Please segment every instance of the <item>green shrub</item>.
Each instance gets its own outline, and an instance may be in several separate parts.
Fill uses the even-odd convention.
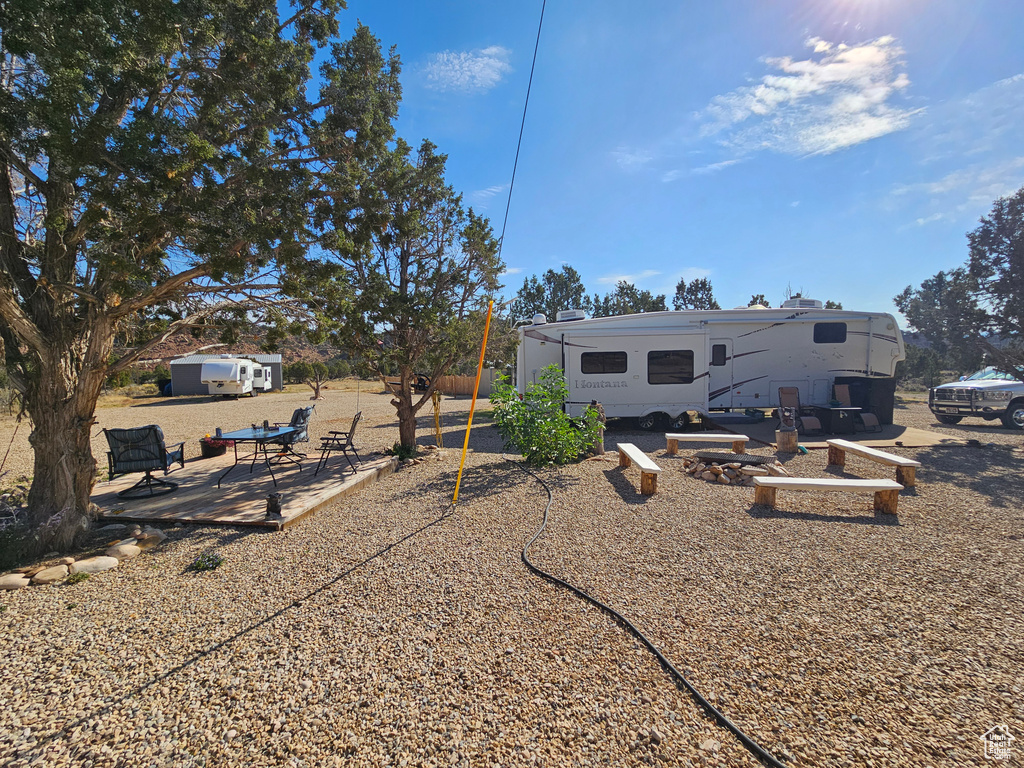
[[[596,410],[587,408],[582,419],[572,420],[561,408],[569,395],[563,372],[554,365],[543,368],[538,383],[527,385],[525,393],[521,399],[507,377],[500,377],[490,398],[494,406],[494,420],[507,448],[518,450],[529,465],[564,464],[576,461],[598,441],[601,424]]]
[[[417,449],[416,445],[408,446],[403,446],[400,442],[395,442],[392,448],[384,450],[387,455],[393,455],[397,457],[401,460],[411,459],[416,455]]]
[[[65,584],[70,585],[74,585],[85,581],[89,579],[89,574],[84,572],[79,572],[72,574],[66,579]]]
[[[224,561],[224,557],[216,552],[206,552],[195,559],[187,568],[188,571],[199,572],[213,570],[220,566]]]

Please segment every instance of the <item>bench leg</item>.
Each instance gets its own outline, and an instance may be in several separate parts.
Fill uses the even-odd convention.
[[[762,505],[774,508],[776,503],[776,488],[764,486],[755,486],[755,496],[754,503],[758,505]]]
[[[832,446],[828,446],[828,452],[827,459],[828,465],[832,465],[840,467],[845,467],[845,450],[843,449]]]
[[[896,467],[896,481],[906,487],[916,487],[916,467]]]
[[[678,455],[678,439],[667,439],[667,454],[672,455]]]
[[[899,495],[898,490],[888,490],[884,491],[876,491],[874,495],[874,510],[888,514],[897,514],[897,507]]]
[[[619,450],[619,466],[622,467],[627,468],[631,466],[631,461],[628,455],[623,450]]]
[[[741,454],[745,453],[746,441],[737,440],[732,442],[732,451],[737,454]]]
[[[641,478],[640,493],[643,495],[654,495],[657,491],[657,483],[658,473],[645,473],[641,472]]]

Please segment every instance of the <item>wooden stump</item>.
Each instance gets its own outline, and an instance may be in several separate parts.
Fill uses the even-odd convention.
[[[884,491],[876,491],[874,495],[874,510],[888,514],[897,514],[897,507],[899,495],[899,490],[888,490]]]
[[[759,486],[755,486],[755,497],[754,502],[755,504],[768,506],[774,509],[776,501],[776,493],[777,489],[773,487]]]
[[[916,484],[916,467],[905,467],[897,466],[896,471],[896,481],[906,487],[914,487]]]
[[[737,454],[741,454],[745,453],[746,441],[741,440],[737,440],[732,442],[732,448],[733,452]]]
[[[668,455],[678,455],[678,439],[673,439],[669,438],[667,441],[667,449],[666,451]]]
[[[798,446],[798,433],[795,431],[788,431],[776,430],[775,435],[776,439],[777,451],[785,453],[796,453]]]
[[[845,455],[846,453],[844,449],[829,445],[828,448],[828,455],[827,457],[828,465],[832,465],[841,467],[845,467]]]
[[[657,491],[657,483],[658,473],[643,473],[642,471],[641,476],[640,493],[643,495],[654,495]]]
[[[627,468],[631,466],[631,461],[629,457],[626,452],[620,449],[619,452],[619,466],[622,467]]]

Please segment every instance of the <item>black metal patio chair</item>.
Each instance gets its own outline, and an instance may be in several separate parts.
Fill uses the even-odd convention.
[[[169,448],[165,445],[162,429],[155,424],[142,427],[122,429],[114,428],[103,430],[110,449],[108,453],[108,471],[110,480],[119,475],[141,472],[145,473],[142,479],[133,486],[116,494],[122,498],[149,498],[171,493],[179,486],[175,483],[153,477],[152,471],[162,470],[165,476],[173,463],[178,463],[184,468],[184,441]]]
[[[349,456],[349,451],[353,454],[357,461],[361,461],[353,442],[357,426],[362,417],[361,411],[355,414],[349,431],[330,431],[327,436],[321,437],[321,455],[314,476],[325,466],[332,452],[342,452],[354,472],[356,471],[356,467]]]

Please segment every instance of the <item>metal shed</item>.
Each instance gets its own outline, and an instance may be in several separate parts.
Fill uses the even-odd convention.
[[[173,395],[204,395],[209,393],[208,385],[201,383],[202,363],[207,360],[222,358],[221,354],[215,355],[190,355],[170,361],[171,379],[171,390]],[[281,390],[283,386],[282,356],[278,354],[264,354],[224,353],[231,357],[247,358],[271,369],[271,382],[273,390]]]

